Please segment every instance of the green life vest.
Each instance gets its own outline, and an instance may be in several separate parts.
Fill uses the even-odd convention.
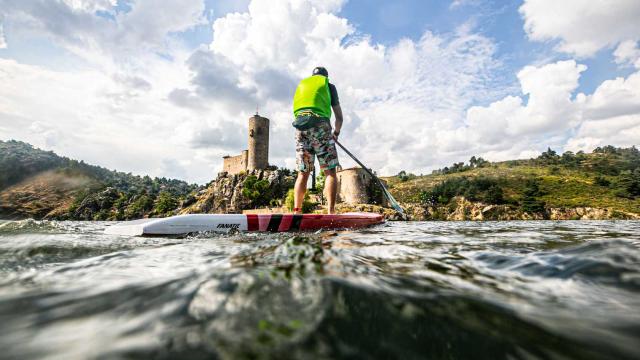
[[[331,98],[328,79],[327,77],[320,75],[314,75],[300,81],[295,93],[293,103],[293,108],[294,116],[297,116],[302,110],[310,110],[318,115],[322,117],[331,118]]]

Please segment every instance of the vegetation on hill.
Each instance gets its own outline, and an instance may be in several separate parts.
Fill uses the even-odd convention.
[[[552,218],[632,218],[640,216],[640,152],[636,147],[620,148],[605,146],[588,153],[583,152],[558,154],[550,149],[533,159],[490,162],[480,157],[472,157],[468,163],[459,162],[424,176],[402,171],[393,177],[385,178],[394,197],[417,214],[413,219],[529,219]],[[0,216],[85,220],[121,220],[195,212],[240,212],[246,209],[284,204],[292,208],[292,189],[295,178],[292,172],[285,169],[260,171],[233,175],[223,174],[203,188],[178,180],[140,176],[110,170],[37,149],[26,143],[15,141],[0,141]],[[324,179],[320,176],[313,192],[322,194]],[[305,206],[309,212],[313,204],[307,199]]]
[[[174,212],[182,202],[188,201],[198,186],[174,179],[155,178],[114,171],[57,155],[50,151],[44,151],[22,141],[0,141],[0,195],[5,201],[0,206],[0,215],[41,217],[49,215],[50,217],[89,220],[119,220],[139,218],[143,216],[161,216]],[[28,181],[37,178],[42,187],[41,192],[56,192],[62,194],[49,204],[45,200],[44,194],[34,194]],[[74,183],[72,179],[90,179],[91,181],[76,182],[76,186],[67,186],[62,193],[59,187],[60,179],[67,179],[66,183]],[[38,214],[29,213],[28,208],[37,203]],[[60,209],[60,203],[67,204],[66,210]],[[37,176],[44,173],[51,174],[47,177]],[[13,204],[9,204],[7,199],[11,199]],[[48,181],[42,179],[53,179],[56,181]]]
[[[636,147],[624,148],[606,146],[597,148],[590,153],[579,152],[574,154],[568,151],[560,155],[549,149],[536,158],[525,160],[513,160],[501,162],[490,162],[478,157],[472,157],[468,163],[456,163],[451,166],[436,170],[430,175],[418,176],[401,171],[397,176],[386,178],[391,188],[392,193],[399,201],[426,206],[444,206],[453,204],[456,198],[461,196],[470,201],[496,205],[505,205],[523,212],[544,214],[549,208],[575,208],[579,207],[610,208],[625,212],[640,213],[640,152]]]

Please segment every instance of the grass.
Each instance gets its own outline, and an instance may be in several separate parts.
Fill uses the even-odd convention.
[[[571,169],[560,166],[537,165],[530,165],[525,162],[516,164],[503,163],[492,163],[486,167],[476,168],[461,173],[425,175],[403,182],[397,177],[388,177],[384,178],[387,182],[394,197],[404,203],[420,203],[420,192],[432,189],[436,185],[447,179],[458,177],[477,177],[481,176],[498,179],[503,190],[506,199],[515,202],[521,202],[527,180],[534,179],[538,180],[541,193],[539,199],[545,202],[548,207],[563,207],[572,208],[579,207],[612,208],[620,211],[640,213],[640,199],[628,199],[615,196],[613,188],[597,185],[594,180],[597,173],[583,169]],[[604,176],[608,180],[615,184],[616,176]]]

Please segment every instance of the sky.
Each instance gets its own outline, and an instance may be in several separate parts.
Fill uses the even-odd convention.
[[[370,167],[386,176],[403,170],[420,174],[477,156],[494,161],[533,157],[550,147],[557,151],[589,151],[604,144],[626,147],[640,144],[640,1],[634,0],[397,0],[0,0],[0,140],[21,140],[68,157],[120,171],[206,183],[222,170],[222,157],[246,150],[248,118],[257,110],[271,120],[270,164],[295,169],[295,148],[291,109],[296,84],[317,66],[325,66],[337,88],[345,119],[340,141]],[[343,168],[355,165],[343,154],[339,154]]]

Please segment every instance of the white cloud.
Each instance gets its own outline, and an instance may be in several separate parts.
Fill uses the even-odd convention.
[[[186,170],[180,177],[194,181],[206,182],[213,177],[221,164],[218,156],[205,155],[211,152],[193,150],[188,142],[191,129],[207,125],[198,114],[172,105],[166,99],[166,94],[177,84],[186,83],[186,78],[181,81],[181,70],[159,61],[149,61],[144,77],[149,79],[149,87],[142,80],[124,81],[99,71],[89,70],[72,73],[51,71],[40,67],[20,64],[12,60],[0,59],[0,125],[0,138],[23,140],[46,149],[51,149],[63,155],[123,171],[161,176],[166,176],[166,161],[174,161],[184,165]]]
[[[272,114],[272,128],[278,126],[271,152],[289,154],[281,160],[289,165],[293,156],[293,133],[290,113],[280,109],[289,109],[292,93],[298,80],[308,75],[314,66],[323,65],[329,69],[331,80],[337,85],[346,117],[344,141],[351,144],[368,161],[385,173],[406,166],[418,167],[427,166],[440,155],[431,149],[437,138],[435,130],[444,126],[453,127],[469,105],[477,101],[492,100],[505,93],[505,86],[494,76],[494,70],[501,64],[493,58],[495,47],[491,40],[462,28],[457,34],[440,36],[427,32],[417,41],[404,39],[389,47],[373,43],[366,37],[354,37],[354,27],[345,19],[329,13],[325,13],[310,2],[288,1],[269,3],[255,1],[250,4],[248,13],[234,13],[217,20],[213,24],[214,35],[210,58],[224,57],[240,69],[233,84],[256,89],[256,101],[260,103],[263,114]],[[410,161],[390,154],[396,152],[413,151],[431,155],[418,157]],[[194,85],[198,85],[198,80],[211,66],[195,70]]]
[[[40,36],[45,35],[61,46],[92,62],[105,66],[104,61],[115,58],[117,62],[134,61],[136,56],[149,51],[164,52],[172,45],[167,36],[174,32],[183,31],[203,23],[204,4],[202,0],[138,0],[131,3],[131,11],[114,13],[112,7],[116,2],[111,0],[67,0],[63,1],[33,0],[18,1],[0,0],[0,13],[12,19],[12,32]],[[98,10],[106,11],[110,17],[95,15]]]
[[[75,11],[81,11],[91,13],[93,13],[100,10],[105,11],[111,10],[115,6],[117,5],[117,0],[64,0],[62,1]]]
[[[625,79],[620,77],[612,80],[606,80],[597,88],[593,94],[585,97],[580,96],[580,100],[584,101],[584,118],[588,120],[604,120],[620,116],[638,114],[640,113],[640,71],[632,74]]]
[[[4,16],[2,12],[0,10],[0,49],[4,49],[7,48],[7,44],[4,31]]]
[[[459,137],[469,137],[477,150],[492,159],[507,159],[511,156],[522,156],[524,149],[534,150],[551,146],[568,150],[590,150],[597,146],[613,144],[620,146],[629,146],[640,143],[640,72],[633,73],[629,77],[604,81],[591,95],[577,94],[573,100],[572,95],[577,87],[580,74],[587,68],[572,60],[559,62],[538,67],[527,66],[518,74],[523,94],[530,95],[526,106],[522,97],[509,96],[486,107],[471,107],[467,114],[467,126],[464,130],[456,129],[452,132]]]
[[[564,52],[583,57],[593,55],[599,50],[606,47],[612,47],[623,41],[640,39],[640,28],[637,23],[640,16],[640,2],[635,0],[599,1],[569,0],[558,1],[554,0],[525,0],[524,4],[520,7],[520,11],[525,21],[524,27],[530,39],[537,41],[543,41],[559,39],[558,49]]]
[[[7,48],[7,43],[5,38],[3,24],[1,21],[2,20],[0,17],[0,49],[4,49]]]
[[[186,50],[173,34],[202,24],[203,1],[133,1],[130,13],[115,13],[110,0],[86,0],[0,2],[1,11],[11,18],[11,34],[17,32],[46,37],[87,60],[90,67],[63,72],[0,58],[0,138],[18,138],[69,156],[124,171],[163,176],[174,176],[207,183],[221,168],[221,156],[238,153],[246,147],[247,119],[258,105],[261,114],[271,119],[271,163],[294,166],[294,133],[291,123],[291,98],[297,82],[319,64],[327,67],[339,93],[346,120],[341,140],[368,165],[387,175],[403,169],[420,173],[477,155],[494,160],[528,157],[548,147],[572,149],[608,144],[621,145],[639,143],[640,74],[605,81],[591,94],[575,94],[581,75],[587,68],[573,60],[524,67],[517,74],[518,83],[514,85],[496,55],[496,44],[467,25],[445,35],[425,31],[418,40],[403,39],[385,46],[358,32],[352,23],[337,14],[344,1],[298,0],[252,1],[245,13],[230,13],[212,23],[213,42],[196,50]],[[559,38],[569,50],[577,40],[565,36],[562,30],[541,22],[537,2],[522,14],[530,21],[530,37]],[[636,42],[621,42],[615,56],[620,64],[631,64],[637,56]],[[595,40],[590,49],[614,45],[626,39],[622,35],[611,41]],[[94,15],[96,10],[111,12],[111,18]],[[353,164],[345,157],[340,158],[345,167]]]
[[[575,136],[568,140],[565,149],[576,152],[581,150],[584,151],[589,151],[598,146],[602,146],[614,144],[623,147],[638,146],[640,143],[640,114],[634,114],[608,119],[605,121],[585,121],[578,130]]]
[[[453,10],[461,7],[478,5],[481,1],[482,0],[453,0],[450,5],[449,8]]]
[[[628,40],[619,44],[619,45],[614,52],[615,62],[619,64],[625,65],[629,65],[633,66],[638,69],[640,69],[640,48],[638,48],[638,42],[632,40]]]

